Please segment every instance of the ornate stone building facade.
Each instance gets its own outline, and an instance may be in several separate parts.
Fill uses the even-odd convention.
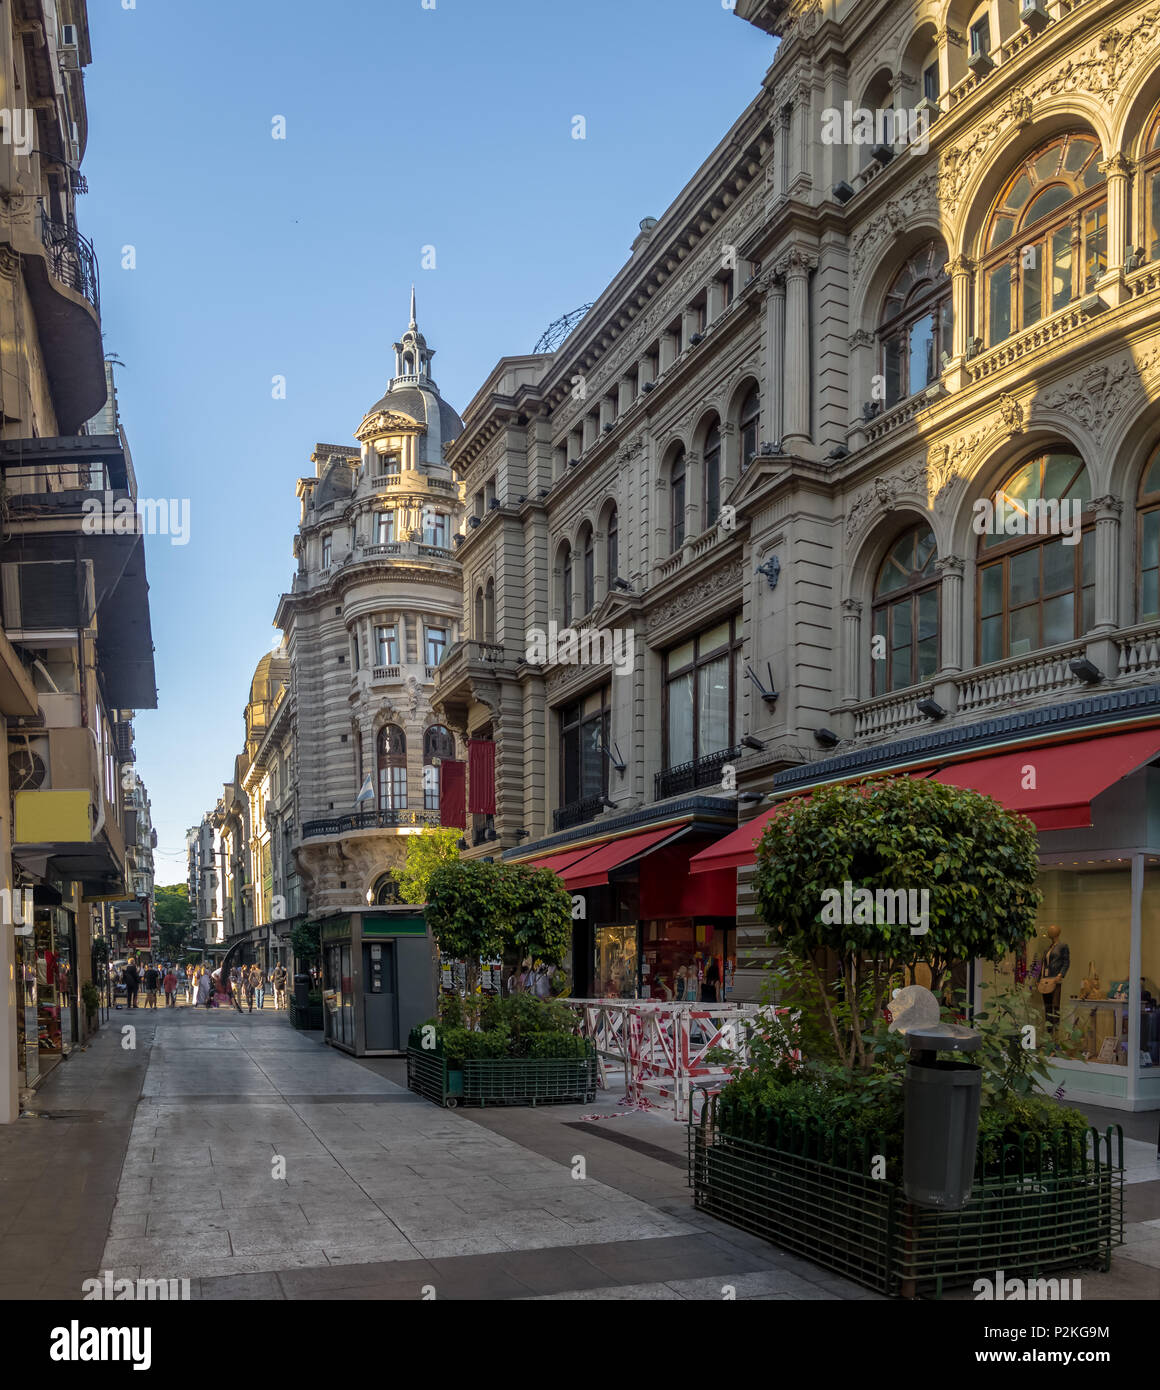
[[[1090,1054],[1062,1065],[1070,1092],[1132,1107],[1160,1104],[1155,998],[1160,971],[1156,754],[1160,749],[1160,334],[1160,6],[1126,0],[737,1],[736,15],[781,40],[761,90],[660,219],[644,219],[630,259],[555,353],[502,359],[465,411],[465,428],[448,453],[477,518],[462,546],[466,635],[440,669],[436,704],[453,730],[497,741],[497,845],[507,857],[556,867],[578,900],[573,966],[578,992],[672,994],[681,962],[703,979],[713,959],[735,997],[755,996],[769,952],[749,889],[761,801],[852,775],[903,771],[985,788],[1039,824],[1046,911],[1072,938],[1072,961],[1124,982],[1124,1006],[1072,1010]],[[633,638],[631,665],[538,639],[564,630]]]
[[[413,292],[410,325],[395,346],[395,371],[383,396],[367,411],[356,433],[358,447],[318,444],[312,456],[315,473],[298,481],[302,517],[294,545],[298,566],[291,591],[282,596],[275,620],[285,637],[296,758],[294,780],[300,829],[295,839],[295,855],[309,913],[319,916],[390,902],[393,888],[386,870],[404,862],[406,836],[426,824],[439,824],[439,762],[456,756],[455,742],[430,707],[435,669],[460,634],[461,578],[453,543],[462,521],[460,490],[443,455],[463,427],[458,415],[441,397],[430,372],[434,353],[417,327]]]

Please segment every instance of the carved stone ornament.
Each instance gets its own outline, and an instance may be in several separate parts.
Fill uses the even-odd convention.
[[[858,329],[848,337],[848,345],[851,350],[861,347],[873,347],[875,343],[875,335],[870,331],[863,329]]]
[[[848,540],[869,520],[892,510],[900,498],[905,494],[917,494],[922,504],[926,505],[927,480],[928,468],[925,460],[916,460],[897,473],[884,477],[876,477],[868,488],[855,499],[847,516],[846,533]]]
[[[1125,508],[1123,499],[1115,495],[1110,494],[1101,497],[1089,499],[1088,508],[1098,515],[1102,513],[1106,514],[1106,519],[1114,519],[1120,516]]]
[[[743,580],[742,561],[737,560],[712,573],[652,611],[647,618],[647,629],[649,633],[662,628],[686,613],[708,608],[716,597],[724,591],[732,589],[740,590]]]
[[[922,218],[938,216],[937,188],[939,176],[932,170],[918,179],[896,197],[890,199],[853,240],[850,257],[850,275],[857,277],[882,242],[892,239]]]
[[[1022,407],[1013,395],[1005,392],[1000,395],[999,402],[1000,416],[1009,433],[1015,434],[1022,433],[1023,429],[1024,412]]]
[[[1042,408],[1060,412],[1081,424],[1097,443],[1102,443],[1115,421],[1135,403],[1142,403],[1147,395],[1143,381],[1155,368],[1160,356],[1160,350],[1155,350],[1138,364],[1127,356],[1114,363],[1095,366],[1078,376],[1069,379],[1060,386],[1043,394],[1035,403],[1035,409]]]

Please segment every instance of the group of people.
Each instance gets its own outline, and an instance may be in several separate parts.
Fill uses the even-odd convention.
[[[188,967],[147,963],[142,968],[132,956],[120,973],[120,983],[124,984],[127,1009],[137,1009],[140,992],[144,990],[146,1008],[157,1008],[159,991],[163,993],[166,1007],[176,1007],[178,991],[184,992],[186,1004],[209,1007],[216,1007],[215,995],[223,993],[220,969],[212,970],[208,964]],[[234,967],[229,973],[229,991],[238,1001],[244,998],[250,1012],[263,1009],[268,986],[272,990],[276,1009],[285,1007],[288,975],[285,966],[280,963],[267,973],[255,963],[249,967]]]

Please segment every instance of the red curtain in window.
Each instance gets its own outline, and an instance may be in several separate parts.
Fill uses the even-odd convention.
[[[466,767],[465,763],[444,758],[440,766],[440,826],[446,828],[466,829],[466,788],[465,781]]]
[[[468,810],[474,814],[494,814],[496,810],[495,781],[495,743],[490,740],[468,740]]]

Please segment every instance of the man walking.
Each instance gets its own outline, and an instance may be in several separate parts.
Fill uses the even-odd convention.
[[[157,1009],[157,993],[160,980],[160,971],[151,963],[147,968],[144,975],[144,981],[146,993],[145,1008]]]
[[[140,982],[140,977],[135,960],[130,958],[121,974],[125,986],[126,1000],[126,1010],[136,1009]]]
[[[278,1010],[285,1007],[286,973],[285,966],[279,962],[274,968],[272,979],[274,989],[275,1005]]]
[[[265,981],[265,972],[256,964],[251,968],[250,977],[250,982],[253,992],[254,1001],[259,1011],[263,1009],[264,1003]]]
[[[162,982],[165,995],[166,1007],[176,1007],[176,995],[178,983],[178,978],[171,965]]]

